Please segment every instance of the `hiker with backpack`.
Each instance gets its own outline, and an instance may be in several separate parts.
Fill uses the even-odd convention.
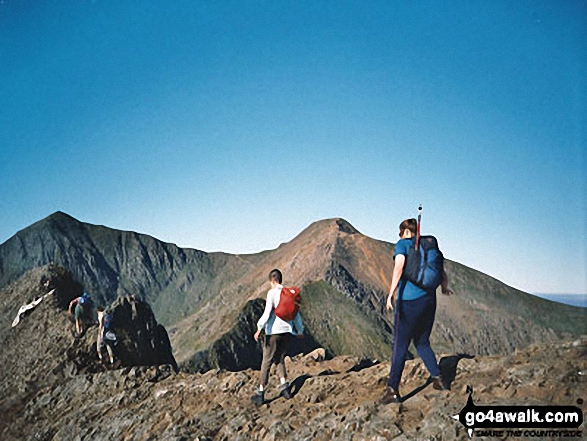
[[[89,294],[83,293],[81,296],[74,299],[70,302],[68,310],[68,315],[71,321],[74,321],[75,324],[76,336],[81,336],[85,330],[85,324],[92,321],[92,302]]]
[[[280,378],[280,395],[287,399],[291,399],[292,395],[287,379],[287,373],[285,365],[285,357],[291,340],[294,335],[299,338],[303,337],[304,327],[299,309],[300,297],[298,287],[282,287],[282,273],[277,269],[273,269],[269,274],[269,280],[271,284],[271,288],[268,293],[264,312],[257,324],[257,330],[253,337],[258,341],[262,330],[266,331],[263,341],[263,356],[260,374],[260,382],[258,391],[250,398],[258,407],[264,403],[264,392],[268,382],[271,365],[275,363],[277,373]]]
[[[100,361],[103,361],[102,351],[105,346],[107,351],[109,357],[110,365],[114,366],[114,347],[117,341],[116,335],[114,331],[113,316],[102,308],[98,306],[97,310],[98,320],[98,327],[97,350]]]
[[[399,386],[409,345],[412,340],[431,377],[433,388],[446,391],[447,387],[443,379],[434,353],[430,345],[430,338],[436,311],[436,289],[441,286],[443,294],[449,295],[453,293],[448,287],[448,279],[444,270],[444,258],[438,247],[437,240],[432,236],[419,236],[419,222],[414,219],[406,219],[400,225],[400,239],[395,246],[392,282],[386,306],[388,310],[394,310],[394,331],[390,373],[384,395],[380,400],[381,404],[400,403]]]

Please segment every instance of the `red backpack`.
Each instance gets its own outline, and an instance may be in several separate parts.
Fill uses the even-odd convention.
[[[276,308],[275,309],[275,315],[281,319],[286,321],[290,321],[294,319],[297,315],[299,311],[301,301],[301,297],[299,291],[299,287],[283,287],[280,294],[280,299]]]

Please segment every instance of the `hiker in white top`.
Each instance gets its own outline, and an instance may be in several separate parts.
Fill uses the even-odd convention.
[[[255,340],[258,340],[260,331],[264,329],[267,335],[289,333],[295,335],[303,334],[304,326],[299,312],[292,321],[286,321],[275,315],[274,310],[278,306],[282,289],[283,287],[280,283],[276,283],[274,287],[268,291],[265,309],[263,314],[257,324],[257,331]]]
[[[105,346],[109,357],[110,365],[114,366],[114,357],[113,348],[116,343],[116,335],[113,330],[112,323],[112,316],[105,312],[104,308],[98,306],[97,310],[98,320],[98,332],[96,345],[99,358],[100,361],[103,361],[102,350]]]
[[[292,396],[287,379],[287,372],[285,366],[285,358],[289,344],[294,334],[299,338],[303,337],[304,326],[298,309],[300,305],[289,299],[282,301],[291,303],[281,305],[281,310],[285,309],[285,313],[276,312],[281,300],[282,284],[282,275],[279,270],[275,269],[270,272],[269,277],[271,288],[267,295],[266,307],[262,316],[257,323],[257,330],[253,337],[258,341],[262,330],[265,330],[266,335],[263,341],[263,359],[261,367],[259,391],[250,399],[256,404],[261,406],[264,402],[264,390],[268,382],[270,367],[274,362],[276,366],[276,371],[280,378],[280,395],[290,400]],[[291,290],[292,294],[299,300],[297,288]],[[277,316],[278,313],[282,317],[290,315],[292,319],[286,320]]]

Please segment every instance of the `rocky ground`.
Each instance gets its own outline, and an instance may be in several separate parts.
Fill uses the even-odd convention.
[[[11,403],[11,411],[3,405],[4,422],[0,438],[4,440],[22,439],[33,440],[69,439],[76,440],[236,440],[240,439],[345,440],[400,440],[413,439],[439,440],[468,439],[464,428],[450,417],[463,409],[467,399],[466,387],[472,385],[476,404],[576,404],[586,397],[585,365],[587,353],[587,340],[579,340],[572,343],[536,345],[506,357],[465,358],[446,356],[442,360],[443,373],[454,376],[450,391],[437,391],[426,385],[427,372],[419,359],[407,362],[402,392],[407,398],[401,405],[377,405],[389,367],[388,363],[373,364],[350,357],[337,357],[331,360],[317,361],[310,355],[289,360],[289,372],[295,394],[289,401],[278,396],[274,386],[267,391],[268,404],[258,408],[248,401],[255,389],[258,371],[231,372],[212,370],[203,374],[173,373],[169,365],[159,368],[135,367],[95,373],[74,374],[54,384],[30,391]]]

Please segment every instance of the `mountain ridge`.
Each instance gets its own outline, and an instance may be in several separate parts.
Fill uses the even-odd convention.
[[[310,288],[311,300],[301,311],[314,329],[309,329],[313,335],[321,336],[319,343],[335,356],[344,353],[373,358],[387,357],[386,350],[391,340],[391,316],[385,311],[385,297],[391,281],[394,244],[368,237],[340,217],[315,221],[293,238],[274,249],[251,254],[210,253],[161,241],[149,235],[81,222],[64,212],[57,212],[20,231],[0,246],[0,289],[30,269],[54,262],[69,269],[99,303],[110,303],[119,296],[139,295],[150,303],[157,317],[168,329],[179,361],[189,362],[195,357],[200,359],[212,346],[216,355],[224,350],[239,353],[254,343],[251,339],[235,339],[227,335],[242,327],[234,326],[241,320],[252,324],[252,318],[241,314],[247,302],[264,297],[268,288],[267,273],[277,266],[283,271],[286,283]],[[437,318],[432,343],[447,350],[485,354],[508,353],[539,340],[551,341],[562,336],[587,333],[583,311],[530,296],[491,277],[448,259],[446,265],[456,297],[439,296]],[[373,344],[354,344],[342,334],[322,332],[346,320],[352,324],[349,333],[364,331]],[[231,342],[226,348],[217,342]],[[236,340],[242,347],[233,347]],[[217,355],[215,360],[226,359]]]

